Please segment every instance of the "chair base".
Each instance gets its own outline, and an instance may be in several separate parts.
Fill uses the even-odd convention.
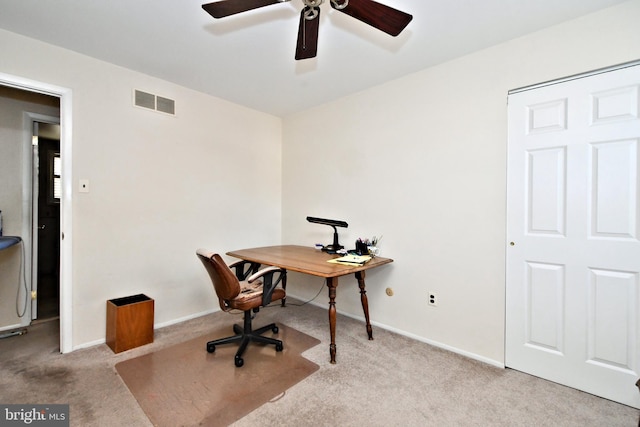
[[[229,343],[240,342],[240,345],[234,359],[235,367],[242,367],[244,363],[242,356],[250,342],[259,342],[265,344],[270,344],[275,345],[276,351],[283,351],[283,342],[276,339],[262,336],[262,334],[270,330],[274,333],[278,333],[278,328],[276,324],[272,323],[252,331],[251,320],[251,310],[244,311],[244,328],[236,324],[233,325],[233,329],[236,335],[218,339],[207,342],[206,348],[207,352],[211,353],[215,352],[215,346]]]

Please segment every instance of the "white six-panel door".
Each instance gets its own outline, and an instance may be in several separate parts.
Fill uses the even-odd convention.
[[[631,406],[640,408],[640,393],[634,383],[640,378],[640,129],[640,64],[620,69],[510,94],[508,109],[509,119],[507,213],[506,366]]]

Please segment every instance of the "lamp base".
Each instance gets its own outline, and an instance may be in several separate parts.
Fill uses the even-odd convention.
[[[338,252],[340,250],[344,248],[344,246],[340,245],[335,245],[331,244],[331,245],[324,246],[321,250],[330,254],[334,254]]]

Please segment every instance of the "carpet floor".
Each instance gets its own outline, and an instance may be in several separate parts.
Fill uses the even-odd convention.
[[[278,398],[268,401],[234,423],[234,427],[257,426],[430,426],[577,426],[637,426],[639,410],[509,369],[499,369],[373,326],[374,341],[368,341],[363,321],[337,315],[337,365],[329,364],[329,337],[326,298],[319,297],[322,307],[310,305],[298,306],[291,297],[287,308],[276,306],[261,310],[255,321],[257,326],[272,322],[287,325],[307,335],[320,339],[321,343],[303,352],[301,356],[320,366],[317,371],[291,387]],[[104,344],[59,355],[57,323],[33,325],[25,335],[0,340],[0,403],[69,403],[71,426],[113,426],[148,427],[153,425],[116,370],[116,364],[202,336],[241,321],[241,317],[219,312],[156,330],[154,343],[116,354]],[[238,369],[230,361],[228,370],[235,373]],[[370,306],[372,318],[375,321],[375,306]]]

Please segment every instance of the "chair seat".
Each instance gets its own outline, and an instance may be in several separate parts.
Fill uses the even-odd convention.
[[[238,309],[243,311],[262,306],[262,292],[263,288],[261,280],[250,283],[245,281],[240,282],[241,292],[234,298],[228,301],[229,308]],[[280,288],[275,288],[272,294],[272,301],[281,300],[287,295],[284,290]]]

